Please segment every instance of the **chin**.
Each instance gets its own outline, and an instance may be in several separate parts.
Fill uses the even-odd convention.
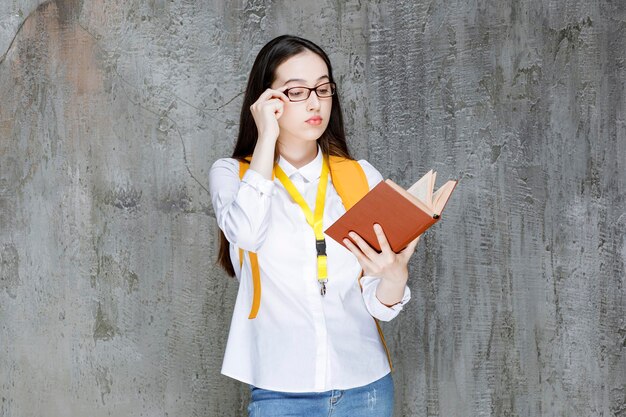
[[[318,140],[323,134],[325,130],[318,130],[320,131],[299,132],[300,133],[298,136],[302,141],[309,142],[313,142]]]
[[[315,127],[309,127],[303,128],[299,130],[295,129],[286,129],[284,130],[286,134],[283,140],[287,139],[288,142],[296,141],[309,142],[314,142],[318,140],[323,134],[326,130],[326,126],[319,126]]]

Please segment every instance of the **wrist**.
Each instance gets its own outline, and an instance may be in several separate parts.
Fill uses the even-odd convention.
[[[381,279],[378,284],[376,291],[376,296],[379,301],[386,306],[390,307],[401,302],[404,296],[405,289],[406,285],[406,280],[403,282],[392,282],[382,279]]]
[[[381,276],[381,282],[386,282],[389,284],[399,286],[404,286],[408,280],[408,269],[403,269],[405,270],[398,271]]]
[[[386,307],[390,308],[396,305],[401,303],[401,300],[390,304],[383,302],[376,294],[376,297],[380,303],[384,305]]]
[[[277,141],[278,135],[276,135],[264,133],[257,136],[257,144],[262,145],[260,146],[274,147]]]
[[[275,139],[273,142],[270,138],[259,136],[255,145],[250,165],[250,169],[252,169],[259,173],[268,180],[274,179],[272,173],[274,164],[275,152]]]

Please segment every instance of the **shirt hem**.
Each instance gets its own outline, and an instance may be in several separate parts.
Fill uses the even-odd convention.
[[[333,390],[346,390],[363,387],[379,380],[386,376],[392,372],[390,368],[386,367],[382,374],[374,376],[370,381],[360,385],[346,387],[338,386],[332,388],[321,390],[296,390],[287,388],[270,386],[265,384],[261,385],[257,385],[253,383],[252,378],[241,377],[237,376],[233,373],[230,373],[222,370],[221,374],[227,377],[237,380],[242,383],[266,390],[279,392],[298,393],[316,393],[327,392]]]

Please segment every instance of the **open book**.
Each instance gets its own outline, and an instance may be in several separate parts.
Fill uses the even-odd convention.
[[[450,180],[433,193],[437,173],[431,170],[421,178],[406,191],[389,179],[378,184],[333,224],[325,230],[326,234],[343,245],[343,239],[347,237],[350,231],[354,231],[370,244],[375,249],[380,252],[378,241],[372,226],[376,223],[381,225],[393,251],[397,253],[406,247],[409,243],[439,220],[442,212],[458,181]]]

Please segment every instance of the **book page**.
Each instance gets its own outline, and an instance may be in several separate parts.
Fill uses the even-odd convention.
[[[434,178],[436,174],[434,174],[432,169],[421,178],[406,191],[414,196],[425,204],[432,208],[432,193],[434,186]]]
[[[430,204],[427,204],[423,201],[417,198],[412,194],[408,193],[408,191],[403,189],[403,188],[392,181],[392,180],[388,179],[384,181],[397,192],[425,213],[432,217],[435,214]]]
[[[433,197],[433,210],[436,214],[440,215],[443,210],[455,187],[457,183],[457,181],[450,180],[441,187],[435,193]]]

